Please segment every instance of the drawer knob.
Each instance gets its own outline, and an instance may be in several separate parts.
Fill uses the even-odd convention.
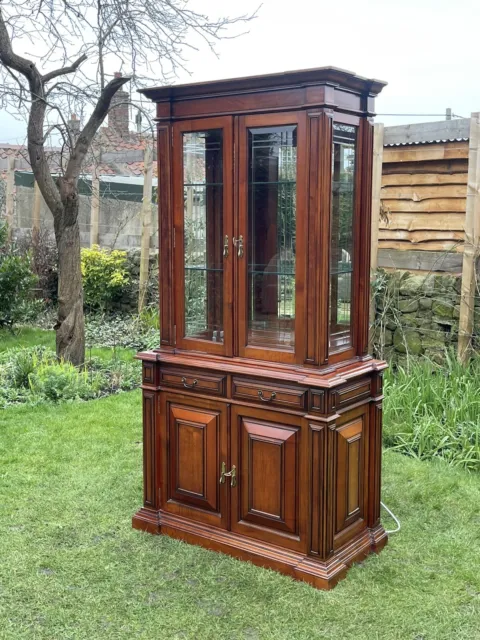
[[[187,382],[187,378],[186,377],[182,377],[181,381],[182,381],[184,387],[193,389],[198,384],[198,380],[196,379],[193,380],[192,384],[188,384]]]
[[[258,395],[261,401],[266,402],[272,401],[276,396],[276,392],[272,392],[269,398],[265,397],[264,398],[263,392],[262,390],[258,390]]]

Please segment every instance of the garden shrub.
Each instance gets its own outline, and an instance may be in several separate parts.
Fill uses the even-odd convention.
[[[87,400],[138,387],[140,382],[140,363],[132,359],[123,360],[114,356],[110,361],[92,357],[82,368],[76,368],[70,363],[57,360],[55,352],[45,347],[14,348],[0,354],[0,409],[13,404],[26,403],[32,405],[43,403],[54,403],[77,400]]]
[[[56,402],[78,399],[87,400],[97,397],[100,393],[102,389],[102,382],[101,377],[97,372],[94,376],[85,369],[79,370],[73,365],[67,362],[56,362],[54,363],[42,364],[33,371],[29,376],[30,388],[35,396],[39,396],[47,401]]]
[[[54,351],[42,346],[37,346],[28,348],[11,349],[0,354],[0,372],[2,372],[1,380],[8,386],[19,388],[23,387],[28,388],[30,375],[34,372],[36,368],[43,364],[56,361],[56,355]]]
[[[126,264],[128,255],[125,251],[105,249],[95,245],[88,249],[81,249],[81,268],[82,272],[85,303],[92,308],[103,310],[110,308],[113,302],[121,298],[128,288],[129,282]]]
[[[21,320],[32,294],[32,290],[37,282],[37,278],[32,272],[30,255],[21,255],[12,243],[8,243],[8,229],[6,223],[0,221],[0,325],[12,326]]]

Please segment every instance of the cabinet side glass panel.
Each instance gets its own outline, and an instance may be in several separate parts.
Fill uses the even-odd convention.
[[[223,145],[222,129],[183,133],[183,180],[184,202],[184,256],[185,336],[217,342],[224,342],[223,311]]]
[[[296,236],[297,126],[288,126],[253,128],[248,130],[249,163],[248,168],[248,329],[247,344],[252,345],[294,351]]]
[[[354,221],[356,149],[357,127],[341,124],[333,124],[332,172],[332,200],[330,254],[330,272],[329,295],[330,299],[329,318],[329,347],[330,353],[346,349],[352,346],[352,294],[353,272],[353,235]]]

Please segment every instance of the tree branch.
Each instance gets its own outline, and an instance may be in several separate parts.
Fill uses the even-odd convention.
[[[14,53],[11,42],[3,17],[2,11],[0,7],[0,60],[6,68],[12,69],[20,73],[30,81],[33,79],[35,65],[29,60]]]
[[[42,80],[44,84],[48,83],[51,80],[59,76],[66,75],[73,72],[87,59],[87,55],[83,53],[75,62],[68,66],[63,67],[52,71],[42,76]]]
[[[69,159],[65,173],[65,181],[73,181],[77,179],[80,173],[82,164],[94,137],[108,112],[112,98],[119,89],[126,83],[130,81],[131,77],[115,77],[107,84],[101,93],[94,110],[88,121],[79,136]]]
[[[60,194],[52,177],[44,147],[43,130],[46,107],[46,102],[44,98],[44,88],[41,76],[33,62],[14,53],[9,35],[0,8],[0,61],[4,66],[21,74],[28,80],[31,99],[31,105],[28,122],[27,137],[30,163],[36,180],[47,205],[55,218],[64,210]]]

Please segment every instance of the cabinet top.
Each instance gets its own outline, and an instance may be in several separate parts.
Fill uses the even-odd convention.
[[[281,72],[272,74],[176,85],[155,87],[142,89],[140,92],[153,101],[158,103],[226,95],[251,93],[263,90],[270,90],[320,85],[328,85],[347,90],[368,97],[376,97],[387,83],[376,79],[370,79],[359,76],[354,73],[336,67],[329,66],[311,69]]]

